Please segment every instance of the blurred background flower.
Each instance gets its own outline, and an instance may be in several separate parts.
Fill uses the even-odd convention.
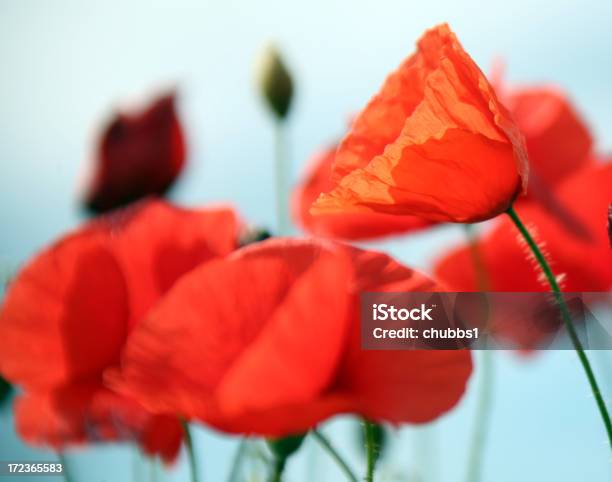
[[[96,142],[93,156],[92,177],[85,198],[85,206],[93,212],[105,212],[125,205],[147,196],[166,194],[184,168],[186,153],[184,134],[175,109],[175,95],[171,93],[160,96],[140,112],[130,113],[121,112],[114,115],[103,128],[99,138]]]

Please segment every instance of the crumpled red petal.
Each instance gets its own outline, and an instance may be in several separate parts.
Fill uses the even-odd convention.
[[[380,91],[357,118],[348,135],[340,145],[334,165],[337,187],[320,197],[313,207],[313,215],[336,212],[375,212],[399,215],[416,215],[433,221],[473,222],[488,219],[506,210],[527,181],[527,155],[522,136],[507,110],[502,106],[485,77],[461,46],[446,24],[426,32],[419,42],[417,52],[406,60],[387,80]]]
[[[322,192],[330,191],[334,186],[331,177],[331,170],[336,151],[334,147],[323,151],[313,158],[311,166],[302,183],[298,185],[293,194],[292,205],[293,219],[308,233],[322,237],[349,240],[366,240],[419,230],[432,225],[431,222],[415,216],[395,216],[387,214],[369,213],[333,213],[313,216],[310,212],[312,204]]]

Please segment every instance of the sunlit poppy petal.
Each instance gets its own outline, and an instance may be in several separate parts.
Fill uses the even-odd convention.
[[[335,147],[321,152],[313,158],[312,164],[304,180],[294,191],[292,203],[293,217],[300,226],[309,233],[323,237],[350,240],[362,240],[371,239],[418,230],[431,225],[432,223],[414,216],[395,216],[387,214],[369,213],[333,213],[314,216],[309,212],[312,204],[322,192],[330,191],[334,186],[331,177],[331,171],[336,151]]]
[[[415,215],[435,221],[471,222],[488,219],[506,210],[527,182],[527,156],[522,136],[510,115],[497,99],[485,77],[461,46],[447,25],[443,25],[426,32],[419,42],[417,52],[406,60],[387,80],[380,91],[357,118],[348,135],[339,147],[334,166],[337,185],[330,193],[322,195],[313,206],[312,214],[325,214],[335,212],[376,212],[400,215]]]

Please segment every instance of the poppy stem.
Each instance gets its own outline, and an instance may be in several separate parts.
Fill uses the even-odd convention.
[[[197,460],[195,454],[192,434],[189,426],[188,422],[182,420],[181,422],[185,438],[185,444],[186,446],[191,476],[191,482],[198,482],[198,477]]]
[[[269,482],[281,482],[286,463],[286,459],[280,458],[276,458],[273,465],[273,470],[272,475]]]
[[[61,452],[59,452],[57,456],[58,456],[58,460],[59,462],[62,466],[62,471],[63,477],[65,482],[73,482],[73,478],[70,472],[68,465],[66,456]]]
[[[481,374],[476,412],[476,419],[473,430],[470,447],[467,472],[466,482],[479,482],[481,478],[481,474],[483,454],[486,443],[487,433],[490,422],[492,404],[493,384],[493,376],[494,370],[492,353],[486,349],[480,351],[480,368]]]
[[[374,424],[365,419],[363,420],[364,426],[366,447],[367,463],[366,471],[365,482],[373,482],[374,480],[375,455],[376,451],[375,442]]]
[[[228,478],[228,482],[238,482],[240,473],[241,472],[243,459],[246,453],[247,445],[247,438],[242,438],[236,451],[233,459],[231,471]]]
[[[562,315],[563,320],[573,345],[582,365],[589,383],[592,392],[604,423],[611,449],[612,449],[612,422],[596,378],[575,328],[568,308],[556,279],[549,265],[540,249],[512,206],[506,211],[519,231],[531,250],[543,272],[551,288]]]
[[[480,482],[483,456],[490,419],[492,404],[494,371],[493,362],[493,353],[485,349],[479,352],[480,363],[479,364],[481,376],[480,375],[475,421],[472,434],[469,451],[466,482]],[[477,290],[484,292],[490,288],[490,281],[472,224],[464,225],[474,268]]]
[[[327,438],[317,429],[312,429],[311,433],[313,436],[337,464],[346,476],[349,481],[354,482],[358,482],[358,479],[347,463],[340,455]]]
[[[275,122],[275,128],[274,132],[275,140],[275,148],[274,157],[275,163],[274,167],[275,175],[275,197],[276,211],[277,233],[280,237],[288,235],[287,208],[288,203],[287,194],[288,189],[287,174],[287,150],[285,125],[283,120],[280,119]]]

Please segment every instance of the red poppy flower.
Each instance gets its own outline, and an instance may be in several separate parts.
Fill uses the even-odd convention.
[[[327,194],[322,195],[313,207],[313,213],[320,214],[342,211],[380,212],[401,215],[415,215],[438,221],[471,222],[488,219],[506,210],[527,181],[527,157],[521,134],[507,110],[501,105],[486,78],[462,47],[447,25],[441,25],[425,33],[418,43],[417,51],[389,76],[381,89],[355,121],[348,135],[341,144],[335,158],[334,171],[337,186]]]
[[[142,112],[130,113],[118,113],[103,130],[95,154],[93,179],[87,190],[85,202],[88,208],[95,212],[105,212],[150,195],[163,195],[172,185],[184,167],[186,152],[183,131],[175,109],[175,97],[173,93],[158,98]]]
[[[587,166],[593,159],[591,152],[593,142],[587,125],[566,95],[558,88],[551,86],[519,88],[510,89],[502,87],[500,97],[505,106],[509,109],[518,127],[524,135],[530,163],[530,182],[529,195],[542,184],[552,187],[573,173]]]
[[[174,460],[182,438],[182,428],[175,417],[154,415],[144,410],[140,404],[105,388],[98,383],[79,383],[72,387],[67,387],[52,391],[36,392],[28,392],[17,399],[15,409],[17,429],[23,438],[36,445],[65,446],[67,442],[75,444],[97,441],[128,440],[136,442],[145,453],[152,455],[158,454],[167,461]]]
[[[334,213],[314,216],[309,212],[312,204],[322,192],[330,191],[335,186],[331,179],[332,166],[336,152],[335,146],[321,152],[314,157],[310,168],[303,181],[296,189],[293,194],[292,205],[293,216],[295,220],[303,229],[312,234],[324,237],[351,240],[360,240],[371,239],[421,229],[428,226],[432,223],[416,216],[394,216],[389,214],[373,213]]]
[[[612,285],[612,253],[608,244],[605,221],[607,208],[612,196],[612,163],[590,167],[570,177],[560,185],[555,194],[558,201],[570,217],[559,217],[556,212],[550,213],[545,207],[534,202],[521,203],[516,209],[522,219],[545,250],[553,270],[560,278],[562,290],[569,292],[607,291]],[[502,219],[492,231],[476,242],[488,283],[488,289],[492,291],[526,292],[549,291],[549,288],[509,219]],[[479,289],[473,259],[469,249],[466,245],[452,252],[438,262],[435,269],[436,277],[453,289],[460,291],[475,291]],[[538,338],[537,333],[522,342],[532,344]]]
[[[226,258],[206,264],[183,277],[144,322],[136,328],[123,355],[120,373],[109,374],[110,385],[136,398],[156,413],[177,413],[188,418],[195,418],[225,431],[277,436],[305,431],[327,417],[339,413],[358,413],[372,419],[396,422],[424,422],[434,419],[455,405],[462,394],[471,371],[471,357],[468,351],[367,351],[361,349],[358,316],[358,294],[362,291],[431,291],[437,287],[433,282],[384,255],[330,243],[273,239],[240,250]]]
[[[203,262],[228,254],[236,247],[238,224],[235,214],[229,208],[194,211],[178,209],[160,201],[146,201],[120,212],[98,218],[49,247],[31,261],[12,282],[0,311],[0,338],[4,341],[0,356],[0,373],[10,381],[23,387],[26,393],[17,404],[17,425],[23,438],[33,443],[45,443],[57,448],[89,440],[136,440],[144,450],[171,460],[177,453],[181,439],[180,425],[175,417],[152,415],[132,399],[109,392],[102,384],[103,371],[118,363],[120,354],[131,330],[181,275]]]

